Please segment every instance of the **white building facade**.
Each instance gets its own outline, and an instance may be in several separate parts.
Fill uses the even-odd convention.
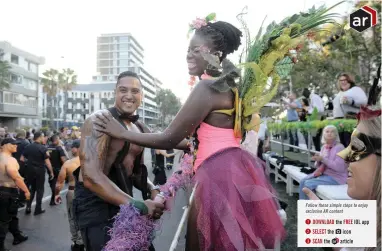
[[[0,90],[0,120],[1,126],[7,126],[11,132],[12,131],[17,128],[23,128],[28,127],[37,128],[41,126],[41,120],[39,116],[39,66],[45,63],[45,59],[15,47],[11,43],[4,41],[0,41],[0,60],[7,61],[11,65],[10,74],[10,88]]]

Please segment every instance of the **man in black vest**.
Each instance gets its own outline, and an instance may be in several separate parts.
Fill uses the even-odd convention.
[[[63,146],[60,145],[60,140],[58,134],[56,134],[51,137],[51,143],[48,148],[49,156],[50,161],[53,169],[54,177],[53,179],[49,180],[49,184],[51,189],[51,195],[50,206],[55,206],[56,204],[54,200],[55,200],[55,189],[57,180],[62,166],[65,162],[67,159],[66,153],[65,152]]]
[[[112,219],[119,211],[119,205],[130,203],[140,210],[142,214],[148,214],[158,219],[163,213],[164,205],[148,199],[151,194],[151,200],[161,191],[149,181],[147,175],[147,169],[143,163],[143,148],[98,132],[93,127],[94,113],[84,122],[81,133],[80,162],[81,166],[74,173],[77,179],[73,204],[73,208],[87,251],[101,251],[110,238],[107,229],[112,226]],[[119,74],[115,92],[115,106],[109,109],[112,115],[128,130],[136,132],[148,132],[147,127],[137,121],[138,116],[134,114],[143,99],[142,84],[137,74],[128,71]],[[132,192],[133,186],[141,190],[144,201],[132,199]],[[149,250],[155,250],[152,246]]]

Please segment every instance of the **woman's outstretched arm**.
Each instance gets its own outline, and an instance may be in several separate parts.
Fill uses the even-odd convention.
[[[134,144],[137,144],[146,147],[166,150],[175,148],[184,139],[193,132],[197,127],[208,115],[215,107],[218,99],[219,95],[208,86],[210,80],[205,80],[199,82],[192,91],[188,99],[169,126],[163,133],[148,133],[140,134],[125,130],[118,121],[113,118],[109,112],[103,112],[96,114],[96,118],[94,122],[98,131],[108,134],[113,137],[116,138],[124,139]]]

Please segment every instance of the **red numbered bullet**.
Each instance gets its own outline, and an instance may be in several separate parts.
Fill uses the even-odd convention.
[[[310,234],[311,232],[311,230],[310,229],[306,229],[305,232],[306,234]]]
[[[311,243],[311,239],[308,238],[305,240],[306,244],[310,244]]]
[[[311,222],[311,220],[310,219],[306,219],[305,223],[309,225]]]

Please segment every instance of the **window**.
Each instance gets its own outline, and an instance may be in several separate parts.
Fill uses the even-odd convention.
[[[120,51],[119,54],[119,58],[128,58],[129,53],[127,52],[129,51]]]
[[[109,51],[109,45],[99,45],[98,47],[98,51]]]
[[[37,64],[30,62],[28,62],[28,70],[32,72],[37,74],[38,72],[38,68]]]
[[[121,43],[128,43],[129,41],[129,37],[127,36],[122,36],[124,37],[119,37],[120,44]]]
[[[127,59],[125,60],[119,60],[119,66],[127,67],[129,62]]]
[[[15,74],[11,74],[11,83],[14,84],[21,84],[21,77]]]
[[[32,90],[37,90],[37,81],[33,80],[34,79],[24,78],[23,80],[23,84],[24,88]]]
[[[119,50],[123,51],[122,50],[128,51],[127,50],[129,49],[129,45],[127,44],[120,44],[119,46]]]
[[[21,105],[31,107],[37,107],[37,98],[35,97],[25,96],[27,95],[13,93],[4,91],[3,94],[3,99],[4,103],[8,104]]]
[[[68,109],[72,109],[72,103],[70,102],[68,102]]]
[[[109,43],[110,41],[110,37],[99,37],[98,40],[99,43]]]
[[[11,63],[16,64],[18,65],[19,63],[19,57],[17,55],[11,54]]]

